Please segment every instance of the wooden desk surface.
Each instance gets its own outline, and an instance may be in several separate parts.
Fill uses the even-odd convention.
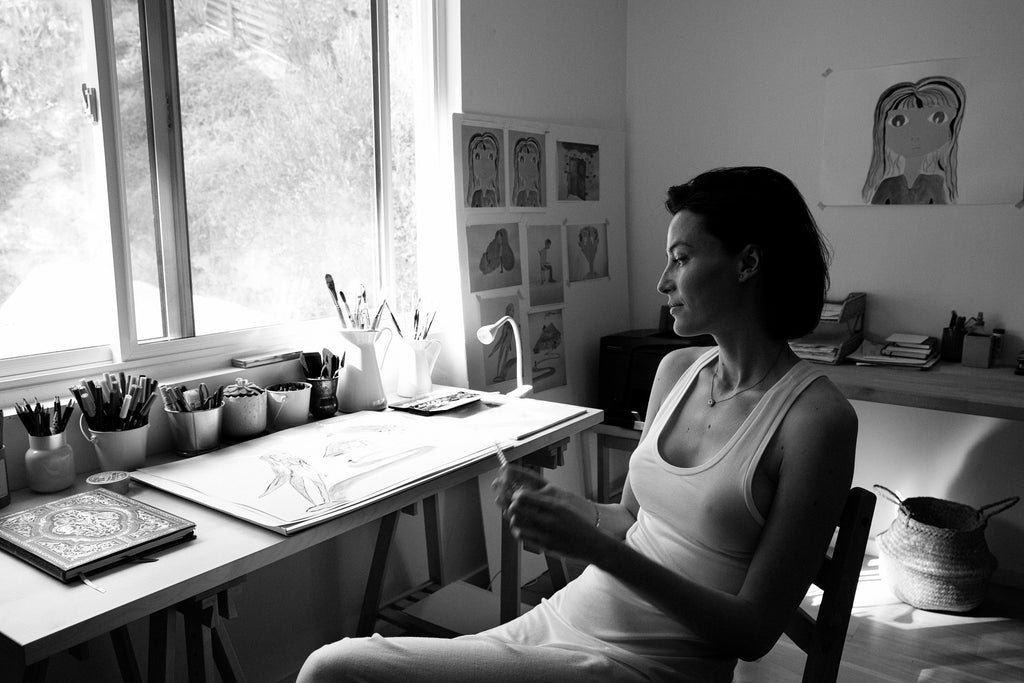
[[[1024,420],[1024,376],[1015,375],[1010,367],[976,368],[940,362],[928,370],[847,364],[835,366],[818,365],[849,399],[1007,419]]]
[[[153,554],[159,562],[119,565],[91,577],[94,583],[107,591],[103,594],[79,582],[65,584],[4,551],[0,556],[0,657],[21,656],[26,664],[33,663],[245,575],[489,471],[496,466],[490,454],[436,478],[407,487],[380,501],[287,537],[170,494],[132,482],[130,496],[196,522],[196,539]],[[505,450],[508,460],[515,460],[601,423],[603,412],[588,408],[586,413],[534,435]],[[24,488],[14,492],[6,513],[70,495],[87,487],[81,474],[74,487],[54,494],[36,494]]]

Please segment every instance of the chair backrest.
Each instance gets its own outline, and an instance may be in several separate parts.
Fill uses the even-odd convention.
[[[786,635],[808,655],[802,679],[803,683],[834,683],[837,677],[877,496],[863,488],[853,487],[849,493],[838,526],[838,531],[831,555],[827,556],[813,583],[822,590],[821,603],[815,618],[799,607],[785,630]]]

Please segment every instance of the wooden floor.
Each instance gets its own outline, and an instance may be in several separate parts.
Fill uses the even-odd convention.
[[[968,615],[930,612],[916,609],[896,599],[878,577],[877,560],[869,557],[862,572],[838,680],[843,683],[918,682],[939,683],[1024,682],[1024,592],[992,585],[986,602]],[[804,654],[784,637],[770,654],[757,662],[741,662],[735,674],[735,683],[766,683],[799,681],[804,661]],[[804,602],[812,610],[816,595],[812,592]]]

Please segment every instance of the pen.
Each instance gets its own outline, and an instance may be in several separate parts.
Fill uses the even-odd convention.
[[[503,449],[499,443],[495,442],[494,444],[496,449],[496,455],[502,467],[506,467],[509,465],[508,461],[503,452]]]

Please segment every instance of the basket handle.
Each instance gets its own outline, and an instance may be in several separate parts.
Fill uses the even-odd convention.
[[[979,511],[986,520],[991,517],[1014,506],[1020,500],[1020,496],[1014,496],[998,501],[997,501],[979,508]],[[991,508],[996,508],[995,510],[985,513]]]
[[[880,484],[874,484],[872,487],[882,492],[882,497],[902,508],[904,504],[902,499],[892,490]]]

